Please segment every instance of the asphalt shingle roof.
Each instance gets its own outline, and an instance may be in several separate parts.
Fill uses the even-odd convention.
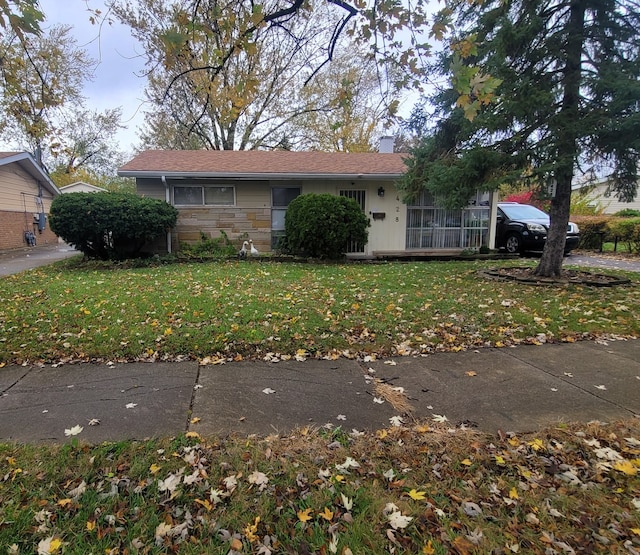
[[[406,168],[403,159],[405,155],[397,153],[339,153],[317,152],[267,151],[219,151],[209,150],[187,151],[156,151],[150,150],[141,153],[119,169],[119,174],[128,176],[157,175],[177,175],[268,176],[280,175],[317,176],[383,176],[396,177],[404,173]]]

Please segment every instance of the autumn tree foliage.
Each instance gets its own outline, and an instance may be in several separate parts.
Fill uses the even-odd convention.
[[[100,112],[85,108],[82,90],[84,83],[93,77],[94,62],[83,48],[79,47],[72,35],[72,27],[64,25],[54,25],[49,29],[26,35],[8,34],[0,39],[1,76],[0,85],[0,136],[16,148],[38,153],[49,170],[62,170],[71,176],[81,168],[105,175],[114,172],[117,162],[122,158],[113,138],[121,126],[121,109],[117,108]]]
[[[504,182],[529,180],[547,189],[552,196],[550,208],[551,226],[545,248],[536,273],[543,276],[556,276],[561,273],[565,238],[570,209],[571,186],[575,173],[592,168],[596,174],[610,173],[613,192],[622,200],[632,200],[636,194],[637,174],[640,152],[640,10],[636,2],[629,0],[489,0],[481,3],[451,2],[450,21],[455,22],[456,36],[451,38],[449,53],[442,58],[439,71],[451,77],[451,87],[435,96],[437,123],[429,127],[421,144],[414,149],[402,187],[409,198],[424,186],[449,205],[463,206],[477,189],[492,190]],[[482,94],[481,87],[494,80],[497,96]]]
[[[418,69],[397,71],[399,59],[387,54],[385,59],[394,74],[393,82],[378,88],[356,86],[357,77],[352,74],[362,49],[354,56],[342,79],[347,86],[322,88],[325,80],[334,78],[337,70],[326,63],[345,52],[345,45],[365,38],[354,31],[355,20],[367,26],[368,42],[377,34],[363,10],[344,2],[327,1],[314,4],[273,0],[258,4],[246,0],[230,3],[214,0],[185,2],[179,5],[166,2],[121,0],[113,3],[113,12],[119,20],[128,25],[145,48],[149,68],[147,94],[150,108],[147,112],[143,141],[145,147],[233,149],[306,147],[308,143],[302,122],[306,116],[321,115],[344,109],[344,93],[352,94],[352,100],[377,109],[369,111],[369,118],[394,113],[394,94],[409,83],[407,76]],[[379,67],[371,62],[377,57],[370,50],[362,60],[362,67],[376,78]],[[401,26],[389,15],[385,36],[389,37]],[[379,45],[377,59],[381,60],[389,47]],[[359,123],[340,122],[342,128],[355,129]],[[370,96],[362,103],[364,91]],[[416,44],[415,49],[427,48]]]

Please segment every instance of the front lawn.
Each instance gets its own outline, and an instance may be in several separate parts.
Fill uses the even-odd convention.
[[[192,433],[172,440],[112,443],[91,447],[71,443],[58,447],[0,445],[0,544],[3,554],[109,555],[302,554],[510,554],[638,553],[640,546],[640,420],[608,425],[560,426],[534,434],[490,436],[418,425],[363,434],[336,429],[312,432],[303,428],[287,437],[203,439]]]
[[[361,356],[365,354],[396,355],[554,341],[570,341],[602,335],[640,335],[640,292],[637,273],[617,273],[632,279],[632,286],[593,289],[585,286],[540,287],[511,282],[488,281],[477,274],[481,268],[507,264],[496,262],[429,262],[317,265],[263,262],[192,263],[136,269],[94,269],[69,261],[0,279],[0,364],[81,360],[126,360],[194,358],[207,361],[218,358],[313,357]]]

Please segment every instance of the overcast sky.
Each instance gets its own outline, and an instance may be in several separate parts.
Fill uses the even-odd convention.
[[[99,26],[91,24],[87,7],[105,9],[102,0],[40,0],[41,8],[46,17],[45,26],[61,23],[73,26],[72,33],[78,42],[78,46],[84,48],[96,62],[94,80],[86,82],[84,91],[87,107],[93,110],[103,111],[107,109],[122,107],[122,120],[125,127],[117,136],[122,151],[130,151],[133,143],[137,142],[137,128],[142,122],[142,112],[143,92],[146,81],[143,75],[144,61],[140,56],[141,49],[137,45],[128,28],[117,24]]]

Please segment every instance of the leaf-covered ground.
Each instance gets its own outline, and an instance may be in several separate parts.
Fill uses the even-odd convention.
[[[416,425],[412,428],[395,427],[365,434],[337,429],[299,430],[286,437],[204,439],[193,433],[172,440],[118,443],[89,447],[74,442],[59,447],[0,445],[0,545],[6,554],[161,554],[238,554],[316,554],[401,553],[411,554],[526,553],[555,554],[594,553],[640,553],[640,420],[550,428],[536,434],[488,436],[465,430]]]
[[[568,341],[608,334],[639,336],[640,291],[635,273],[612,272],[632,279],[631,285],[604,289],[576,285],[540,287],[513,282],[502,283],[483,279],[478,271],[492,266],[490,262],[435,262],[330,265],[254,262],[196,263],[136,269],[90,269],[70,262],[0,279],[0,364],[92,360],[127,360],[196,358],[206,360],[294,356],[300,350],[313,357],[361,356],[370,353],[393,355],[555,341]]]

